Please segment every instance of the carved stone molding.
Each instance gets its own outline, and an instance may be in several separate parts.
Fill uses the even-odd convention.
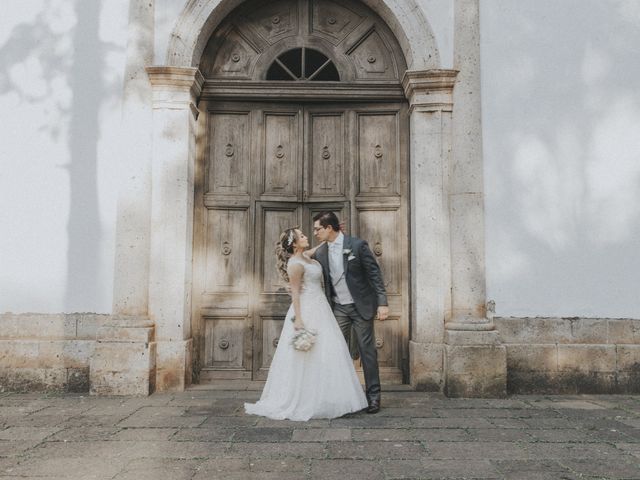
[[[402,80],[402,84],[411,109],[418,108],[422,110],[438,110],[451,111],[453,104],[453,90],[458,72],[457,70],[434,69],[430,70],[413,71],[407,70],[404,75]]]
[[[153,90],[153,108],[183,109],[190,108],[196,119],[199,113],[196,106],[199,97],[202,92],[205,80],[203,76],[197,68],[187,67],[150,66],[146,68],[147,73]]]

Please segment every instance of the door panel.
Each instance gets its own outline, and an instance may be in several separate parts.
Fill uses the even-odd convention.
[[[359,194],[388,195],[400,195],[398,187],[399,173],[398,165],[399,137],[397,130],[398,124],[396,112],[388,113],[359,113],[358,118],[358,150]]]
[[[263,189],[264,195],[274,195],[298,197],[302,168],[299,152],[300,146],[299,142],[301,127],[299,112],[285,113],[270,113],[264,113],[263,122],[263,138],[261,156],[263,160],[264,182]]]
[[[209,167],[209,192],[216,194],[249,194],[250,144],[250,117],[248,112],[240,113],[221,113],[211,113],[210,120]]]
[[[344,129],[344,116],[342,112],[336,114],[316,113],[311,112],[308,116],[309,120],[309,142],[306,153],[309,159],[309,165],[307,169],[309,173],[310,193],[311,198],[333,196],[344,196],[345,192],[344,183],[345,140]]]
[[[221,378],[265,380],[291,299],[276,268],[275,245],[282,230],[298,225],[311,238],[314,215],[324,210],[334,211],[344,223],[347,232],[367,240],[383,271],[391,313],[387,321],[374,324],[382,382],[399,383],[407,380],[406,370],[409,332],[409,307],[407,176],[406,106],[394,104],[359,105],[353,104],[318,105],[218,102],[210,108],[203,101],[202,132],[196,175],[196,206],[194,232],[194,271],[193,320],[199,380],[205,382]]]
[[[205,293],[232,293],[240,292],[248,294],[249,290],[250,266],[247,258],[249,226],[249,212],[245,209],[207,209],[207,226],[205,243],[206,255],[205,263],[206,267]]]

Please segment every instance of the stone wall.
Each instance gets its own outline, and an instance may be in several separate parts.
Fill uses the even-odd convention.
[[[495,323],[507,351],[508,393],[640,393],[640,319],[626,319],[547,318],[494,318]]]
[[[0,314],[0,391],[49,391],[89,392],[89,364],[94,351],[97,329],[113,318],[109,315],[89,314]]]
[[[508,380],[507,389],[510,394],[541,393],[640,393],[640,319],[530,318],[505,318],[495,317],[494,321],[502,343],[506,347]],[[94,355],[98,330],[114,322],[114,316],[93,314],[1,314],[0,319],[0,391],[55,391],[88,392],[90,388],[90,363]]]

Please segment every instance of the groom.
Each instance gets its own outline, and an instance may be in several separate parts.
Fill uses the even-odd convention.
[[[323,267],[325,293],[333,309],[334,314],[346,340],[352,328],[355,333],[364,372],[368,404],[367,413],[375,413],[379,412],[381,391],[373,322],[375,316],[380,320],[385,320],[389,313],[385,289],[380,269],[367,243],[361,239],[343,234],[340,230],[339,220],[333,212],[324,211],[314,216],[313,233],[318,240],[325,243],[316,250],[314,257]]]

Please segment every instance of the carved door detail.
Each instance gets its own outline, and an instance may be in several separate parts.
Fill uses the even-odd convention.
[[[383,382],[406,382],[409,319],[408,222],[407,199],[407,110],[405,104],[337,104],[333,105],[224,102],[201,102],[200,128],[203,135],[197,163],[194,238],[194,283],[193,306],[196,365],[200,383],[223,378],[265,380],[277,345],[290,298],[275,266],[274,245],[284,228],[299,225],[311,238],[312,216],[323,210],[333,210],[344,222],[348,232],[367,240],[383,271],[391,309],[391,319],[375,324],[376,339]]]

